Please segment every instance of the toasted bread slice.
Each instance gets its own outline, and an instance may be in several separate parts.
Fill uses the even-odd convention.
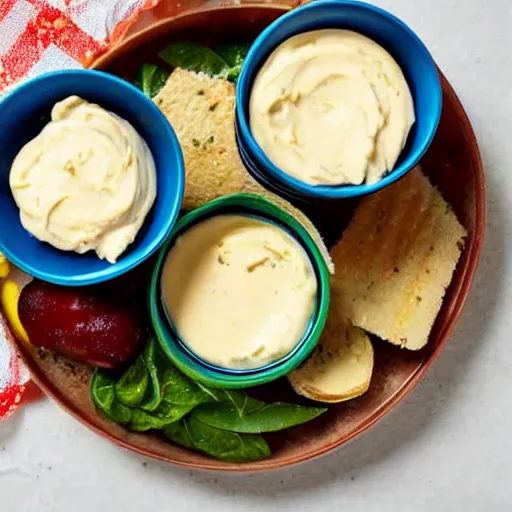
[[[184,154],[186,173],[186,182],[183,206],[184,210],[191,210],[217,197],[242,191],[247,178],[247,172],[239,156],[235,139],[234,120],[235,92],[234,85],[226,80],[214,79],[202,74],[194,73],[177,68],[171,74],[165,85],[154,99],[155,103],[169,120],[178,137]]]
[[[331,308],[326,328],[318,345],[311,356],[302,367],[288,374],[288,379],[294,390],[299,394],[313,400],[326,403],[337,403],[355,398],[366,392],[369,386],[373,370],[374,358],[373,348],[370,339],[361,329],[354,327],[340,316],[342,313],[334,302]]]
[[[186,173],[185,193],[182,208],[186,210],[192,210],[211,200],[221,196],[242,192],[259,194],[274,202],[296,218],[312,236],[322,253],[330,272],[334,273],[334,267],[328,251],[319,233],[310,220],[299,210],[283,199],[268,191],[253,179],[246,169],[239,156],[234,127],[235,89],[233,84],[225,80],[214,78],[177,68],[171,74],[165,85],[154,99],[156,104],[168,119],[177,135],[184,154]]]
[[[398,182],[362,200],[340,242],[330,253],[336,266],[335,287],[340,292],[341,308],[352,324],[396,345],[412,350],[421,349],[426,343],[462,251],[466,232],[439,192],[417,167]]]

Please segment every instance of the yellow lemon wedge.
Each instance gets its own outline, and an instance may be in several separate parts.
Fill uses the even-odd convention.
[[[10,264],[6,257],[0,252],[0,279],[6,278],[9,275],[10,271]]]
[[[12,279],[8,278],[1,283],[0,298],[0,304],[9,324],[17,338],[25,342],[28,342],[28,336],[19,318],[18,311],[18,303],[20,295],[20,288],[16,282]]]

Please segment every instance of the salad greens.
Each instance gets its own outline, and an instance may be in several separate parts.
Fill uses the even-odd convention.
[[[163,69],[155,64],[149,63],[143,63],[139,69],[134,80],[134,85],[140,89],[149,98],[153,98],[158,93],[165,83],[170,74],[166,69]]]
[[[93,376],[92,387],[91,391],[93,400],[97,407],[105,414],[116,422],[124,425],[130,423],[132,409],[124,405],[118,401],[115,392],[115,379],[104,372],[100,372],[96,370]]]
[[[158,55],[162,61],[173,68],[179,67],[189,71],[202,72],[212,77],[223,78],[233,82],[237,80],[242,68],[243,62],[250,46],[249,42],[233,41],[225,41],[210,48],[194,42],[176,42],[169,45],[160,51]],[[162,89],[170,74],[169,70],[152,63],[143,63],[139,69],[133,82],[148,98],[153,98]]]
[[[178,42],[170,44],[159,53],[159,57],[165,62],[173,67],[179,67],[190,71],[201,72],[213,77],[222,78],[236,82],[241,71],[243,63],[250,46],[249,42],[231,41],[226,41],[213,46],[212,48],[193,42]]]
[[[220,460],[234,462],[245,462],[254,461],[269,457],[271,453],[269,446],[263,437],[259,435],[245,435],[214,428],[205,424],[197,419],[194,412],[180,422],[173,425],[165,430],[165,434],[174,442],[190,449],[194,449],[207,454]]]
[[[190,379],[173,366],[154,339],[150,340],[135,362],[120,376],[104,370],[96,369],[91,384],[91,395],[94,403],[106,416],[134,431],[158,430],[178,444],[208,454],[221,460],[238,461],[258,460],[270,455],[270,449],[261,434],[285,429],[314,419],[327,410],[282,403],[268,404],[250,397],[242,390],[215,389]]]
[[[130,406],[138,406],[144,398],[149,381],[149,375],[146,367],[143,358],[139,357],[133,366],[132,366],[126,371],[115,385],[114,390],[118,400],[125,405]]]
[[[223,41],[212,46],[212,50],[220,56],[228,65],[233,67],[241,65],[245,59],[250,47],[250,43],[246,41],[238,41],[234,40],[232,41]]]
[[[277,402],[268,405],[262,404],[259,408],[248,411],[242,415],[238,414],[236,410],[226,404],[204,404],[198,407],[194,411],[194,417],[198,420],[207,425],[218,429],[241,433],[245,433],[258,434],[266,432],[272,432],[285,429],[289,426],[304,423],[317,417],[325,411],[325,409],[315,408],[305,408],[290,404]]]
[[[169,45],[157,54],[162,60],[174,68],[179,67],[191,71],[198,72],[202,72],[215,77],[226,77],[229,67],[227,62],[211,49],[198,43],[190,42],[176,42]]]
[[[250,43],[242,41],[225,41],[217,44],[212,47],[212,50],[217,53],[220,57],[226,61],[230,68],[229,68],[226,78],[231,81],[236,82],[241,71],[243,63],[250,47]]]

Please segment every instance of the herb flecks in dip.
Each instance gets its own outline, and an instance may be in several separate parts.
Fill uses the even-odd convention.
[[[53,106],[51,119],[38,136],[25,145],[14,160],[10,174],[10,186],[20,212],[21,221],[26,230],[42,241],[49,243],[58,249],[80,253],[94,250],[100,258],[114,263],[133,241],[156,198],[156,174],[154,160],[144,140],[128,122],[109,112],[76,96],[71,96]]]
[[[239,215],[219,215],[203,221],[189,229],[179,237],[167,256],[161,278],[161,287],[163,303],[168,315],[181,339],[193,352],[205,361],[228,369],[248,369],[257,368],[277,360],[289,353],[303,338],[314,311],[317,286],[317,280],[309,258],[299,243],[284,230],[270,223]]]
[[[388,52],[371,39],[352,31],[337,29],[327,29],[300,34],[285,41],[270,55],[255,79],[250,100],[250,123],[253,136],[272,162],[288,174],[306,183],[315,185],[374,184],[393,168],[405,144],[411,127],[415,120],[413,101],[409,87],[399,66]]]

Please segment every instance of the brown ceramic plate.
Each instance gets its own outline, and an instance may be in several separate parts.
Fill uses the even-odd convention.
[[[248,464],[224,463],[178,447],[150,434],[132,433],[106,419],[96,411],[89,397],[89,382],[92,369],[51,356],[42,357],[35,351],[23,345],[19,347],[33,377],[40,387],[63,408],[88,427],[110,440],[128,449],[182,466],[229,471],[266,470],[285,467],[323,454],[343,444],[371,426],[402,399],[424,375],[427,369],[439,354],[447,341],[459,316],[473,279],[481,247],[484,229],[485,201],[484,174],[475,136],[461,104],[446,79],[442,77],[444,109],[439,130],[434,143],[422,163],[424,171],[452,205],[459,219],[468,231],[467,245],[427,345],[421,352],[411,353],[374,339],[375,369],[370,389],[363,397],[330,407],[328,413],[310,423],[267,437],[274,453],[270,459]],[[157,23],[133,36],[98,61],[94,66],[126,77],[131,75],[141,62],[171,41],[197,39],[209,41],[228,36],[254,36],[272,21],[285,12],[285,8],[273,6],[245,6],[214,9],[186,14]],[[341,234],[344,222],[354,203],[333,204],[336,216],[317,211],[309,212],[332,244]],[[300,401],[285,380],[272,385],[272,397],[296,402]],[[267,389],[256,391],[264,397]]]

